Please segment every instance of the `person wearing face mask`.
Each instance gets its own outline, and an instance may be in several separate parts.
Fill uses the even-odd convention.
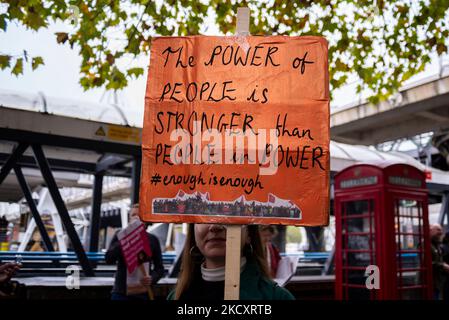
[[[182,254],[182,264],[176,287],[168,296],[168,300],[187,300],[218,301],[224,299],[225,262],[226,250],[226,227],[218,224],[189,224],[184,250]],[[275,282],[270,279],[270,275],[260,238],[259,230],[257,225],[244,225],[242,229],[240,277],[240,300],[294,300],[293,295],[287,290],[278,286]]]
[[[141,258],[141,252],[139,257],[144,265],[147,275],[142,274],[138,268],[133,274],[128,274],[126,264],[122,254],[119,241],[116,233],[113,238],[105,255],[106,264],[112,264],[117,263],[117,269],[115,276],[114,286],[111,293],[111,300],[148,300],[148,287],[156,283],[159,279],[163,277],[165,271],[163,264],[160,244],[157,237],[149,233],[147,235],[151,250],[151,258]],[[135,204],[131,209],[130,214],[130,222],[139,219],[139,205]],[[130,279],[137,280],[132,283],[128,283]]]

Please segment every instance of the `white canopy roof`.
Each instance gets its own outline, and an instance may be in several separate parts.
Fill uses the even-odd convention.
[[[74,99],[64,99],[51,97],[47,96],[42,93],[28,93],[12,91],[13,90],[0,89],[0,106],[24,110],[40,112],[46,112],[57,115],[87,120],[97,121],[115,124],[127,125],[125,118],[121,113],[121,109],[117,106],[103,103],[87,102]]]
[[[396,151],[386,152],[378,151],[371,147],[359,145],[350,145],[331,141],[330,145],[331,161],[331,171],[338,172],[351,165],[358,163],[368,163],[378,161],[388,161],[407,164],[415,167],[423,171],[431,172],[431,179],[428,179],[427,182],[449,185],[449,173],[438,169],[427,166],[423,164],[408,154]]]

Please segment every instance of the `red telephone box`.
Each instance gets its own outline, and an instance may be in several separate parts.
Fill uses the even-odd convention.
[[[335,175],[335,210],[336,224],[335,261],[336,283],[336,299],[432,299],[431,255],[429,235],[427,193],[425,181],[425,173],[410,165],[386,163],[376,164],[358,164],[347,168]],[[378,266],[380,289],[368,289],[366,284],[368,275],[373,275],[371,268],[367,275],[367,268],[370,265]]]

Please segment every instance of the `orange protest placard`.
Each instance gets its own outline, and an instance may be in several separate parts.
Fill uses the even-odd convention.
[[[268,37],[242,36],[222,37],[193,36],[189,37],[155,37],[152,45],[145,103],[144,127],[142,137],[142,170],[140,192],[140,212],[143,220],[157,222],[179,222],[245,224],[278,224],[314,226],[328,224],[329,188],[329,84],[326,40],[320,37],[300,37],[272,36]]]

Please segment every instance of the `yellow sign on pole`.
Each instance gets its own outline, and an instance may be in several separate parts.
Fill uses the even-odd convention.
[[[140,143],[141,141],[141,136],[140,131],[138,128],[134,128],[115,125],[108,125],[107,130],[107,138],[111,139],[112,140],[126,142],[131,142]]]

